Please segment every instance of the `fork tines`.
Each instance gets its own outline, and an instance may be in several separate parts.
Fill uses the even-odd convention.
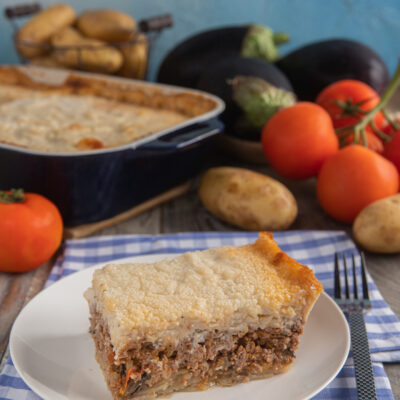
[[[354,253],[351,254],[352,262],[353,288],[353,298],[351,298],[349,280],[349,274],[347,262],[347,258],[345,254],[336,252],[335,255],[334,284],[334,293],[336,301],[347,311],[355,308],[358,309],[365,309],[371,307],[370,303],[366,273],[366,266],[364,253],[361,252],[361,269],[362,291],[362,298],[359,299],[358,287],[357,284],[356,261]],[[342,299],[342,292],[340,276],[341,264],[343,264],[345,287],[344,285],[345,294],[344,299]],[[342,259],[342,262],[339,260]]]

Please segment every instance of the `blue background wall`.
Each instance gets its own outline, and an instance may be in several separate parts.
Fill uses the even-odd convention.
[[[392,73],[400,55],[400,0],[113,0],[67,0],[78,12],[88,8],[103,7],[113,7],[129,13],[137,19],[170,12],[174,15],[175,24],[173,28],[163,32],[153,48],[151,59],[150,77],[154,77],[157,68],[164,55],[177,43],[193,33],[212,27],[235,24],[243,24],[251,22],[266,24],[276,30],[289,32],[292,41],[281,48],[283,54],[304,44],[324,38],[341,37],[356,39],[374,48],[385,60]],[[0,17],[0,63],[11,63],[19,61],[11,43],[12,30],[10,24],[4,17]],[[8,0],[0,0],[0,5],[19,4],[34,1]],[[44,0],[40,3],[44,6],[55,3],[55,1]]]

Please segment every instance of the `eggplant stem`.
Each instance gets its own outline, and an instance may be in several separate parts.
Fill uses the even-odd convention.
[[[283,32],[278,32],[273,34],[273,40],[275,45],[280,45],[286,43],[290,41],[290,37],[287,33]]]

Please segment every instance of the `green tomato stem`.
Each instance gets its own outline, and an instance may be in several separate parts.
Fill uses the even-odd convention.
[[[391,140],[391,139],[390,135],[385,134],[385,133],[378,129],[373,119],[370,124],[371,127],[374,133],[382,140],[386,142]],[[386,116],[385,117],[386,119]]]
[[[24,202],[25,198],[24,190],[22,189],[12,189],[8,192],[4,191],[0,191],[0,203],[9,204],[20,203]]]
[[[382,109],[382,112],[385,118],[388,122],[396,131],[400,129],[400,124],[398,122],[394,120],[390,117],[385,109]],[[387,135],[388,136],[390,137],[391,136]]]
[[[367,125],[371,123],[379,111],[381,111],[387,104],[395,92],[400,82],[400,61],[394,75],[385,91],[382,96],[380,102],[365,115],[359,122],[354,125],[354,129],[365,129]]]
[[[367,147],[368,145],[366,134],[366,133],[365,129],[362,129],[360,133],[362,141],[364,147]]]

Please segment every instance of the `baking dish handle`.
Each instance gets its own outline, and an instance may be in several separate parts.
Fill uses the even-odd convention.
[[[171,14],[163,14],[165,15],[161,15],[141,20],[139,23],[139,27],[141,32],[145,33],[154,32],[159,32],[162,30],[173,26],[173,18]]]
[[[224,126],[219,120],[215,119],[207,122],[184,128],[164,137],[149,142],[138,147],[137,150],[175,150],[184,148],[210,137],[214,136],[223,130]]]

